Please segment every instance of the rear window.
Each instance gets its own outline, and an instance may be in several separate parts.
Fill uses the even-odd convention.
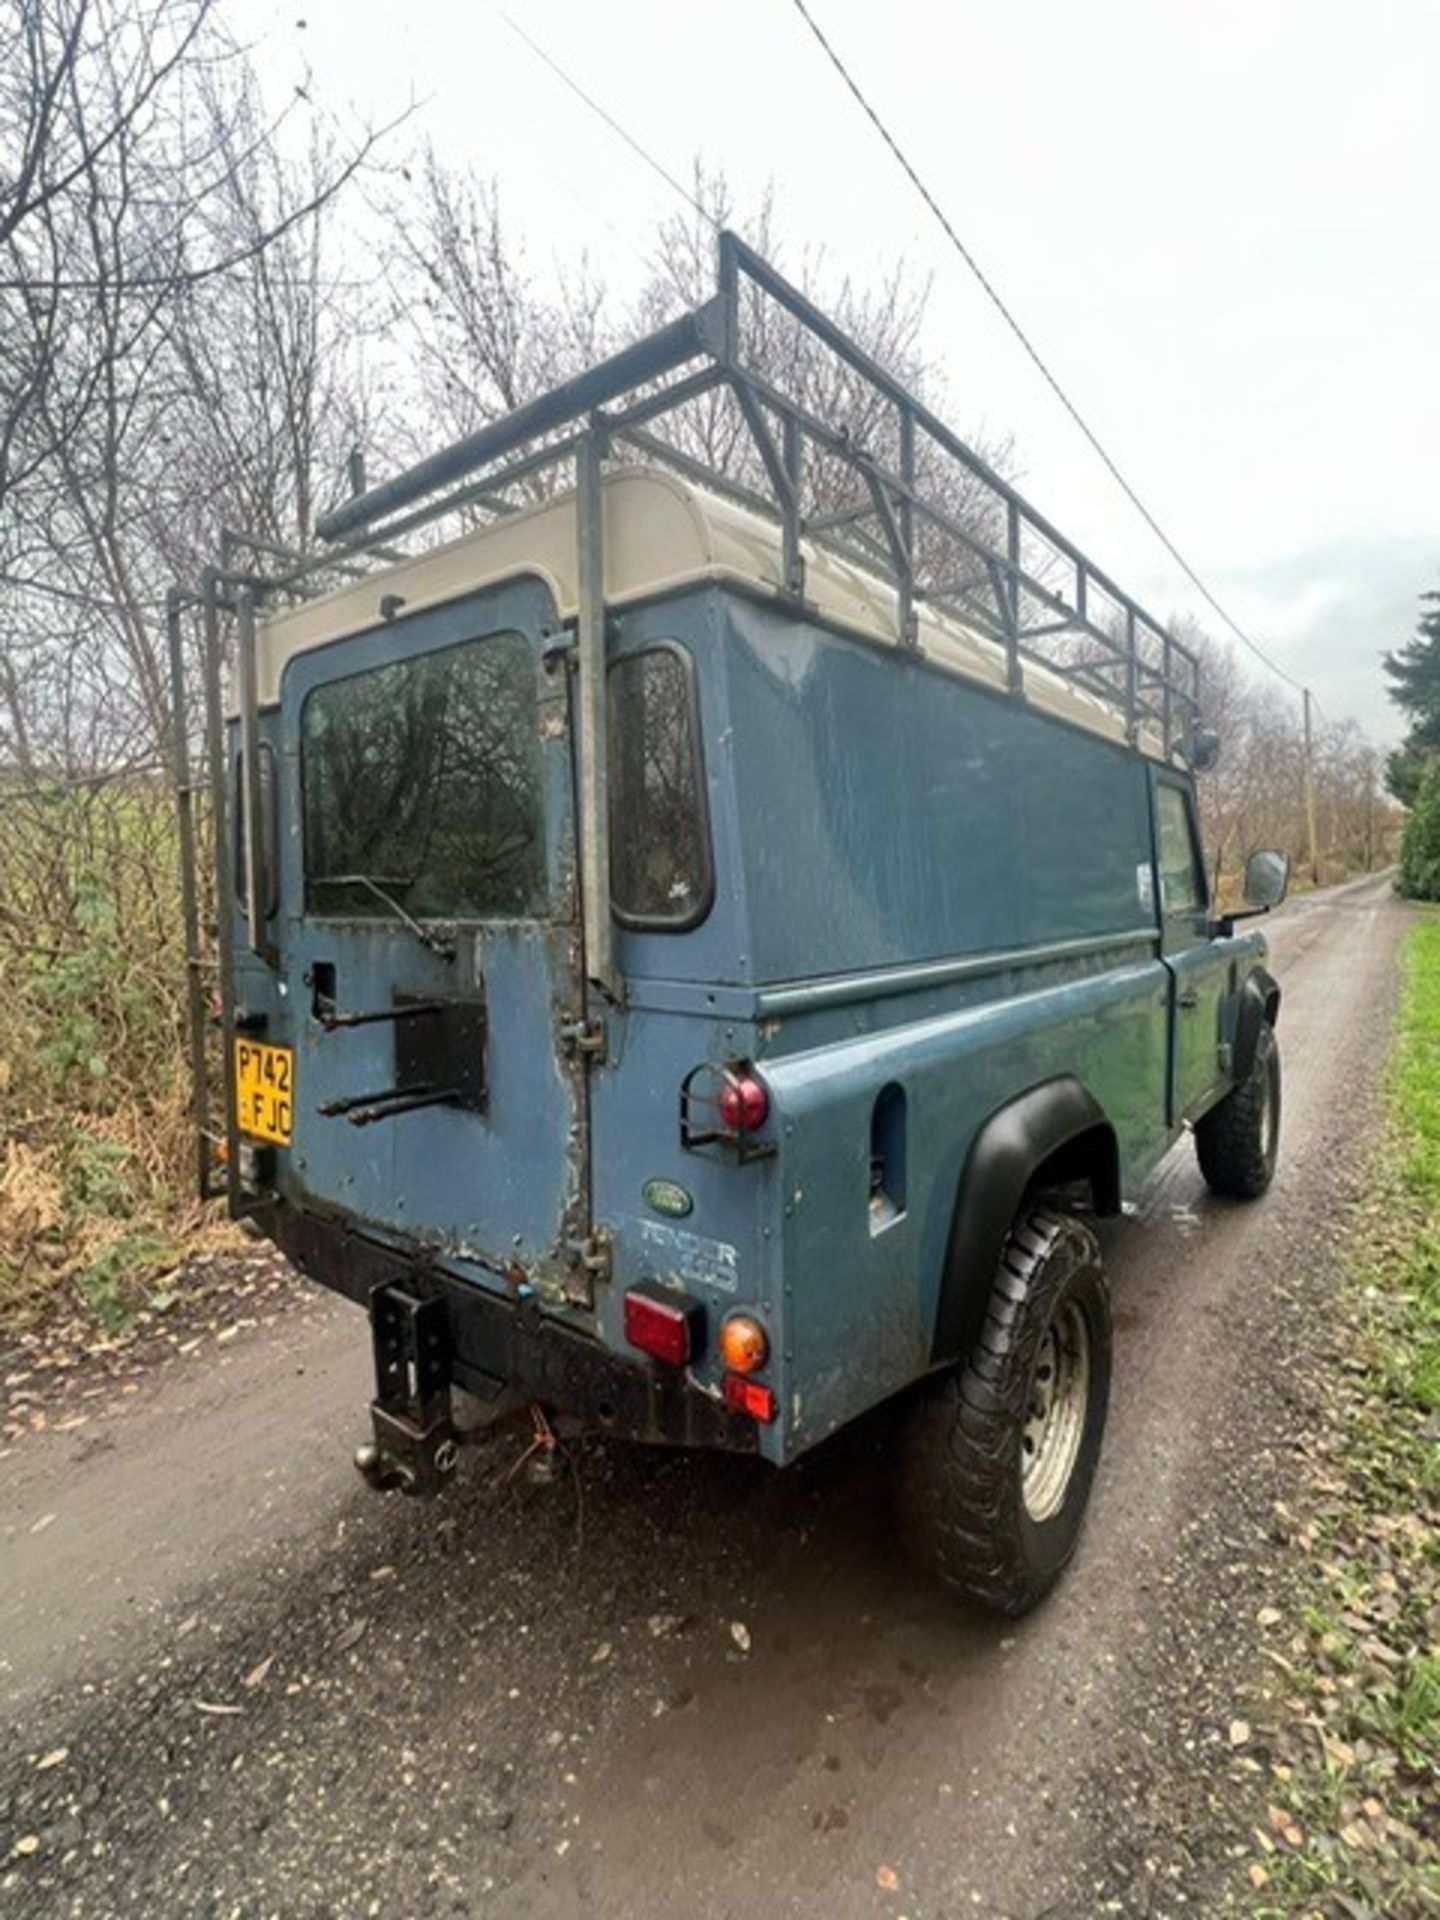
[[[500,633],[322,685],[310,693],[302,710],[301,739],[307,911],[386,917],[391,911],[360,879],[381,887],[416,918],[532,917],[545,911],[547,892],[536,662],[530,645],[520,633]]]
[[[710,848],[692,662],[680,647],[667,643],[624,656],[609,671],[609,777],[612,901],[616,915],[629,924],[677,931],[695,925],[708,912],[712,891]]]

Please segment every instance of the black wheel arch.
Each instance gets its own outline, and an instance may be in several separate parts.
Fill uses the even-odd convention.
[[[934,1364],[959,1360],[968,1353],[984,1319],[991,1288],[1005,1242],[1028,1190],[1082,1180],[1089,1183],[1096,1213],[1117,1214],[1121,1201],[1118,1145],[1113,1127],[1094,1096],[1074,1076],[1059,1076],[1028,1089],[994,1111],[973,1136],[960,1177],[946,1251],[932,1354]]]
[[[1281,999],[1280,985],[1263,965],[1257,965],[1247,974],[1240,987],[1232,1065],[1232,1082],[1238,1086],[1245,1084],[1253,1067],[1260,1033],[1263,1026],[1276,1027]]]

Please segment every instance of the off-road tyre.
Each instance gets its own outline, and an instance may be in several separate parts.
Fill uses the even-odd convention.
[[[1195,1125],[1195,1144],[1202,1177],[1213,1192],[1232,1199],[1255,1199],[1266,1193],[1273,1179],[1278,1155],[1281,1114],[1281,1073],[1279,1048],[1273,1029],[1267,1024],[1261,1026],[1250,1073]]]
[[[913,1557],[959,1597],[1013,1617],[1031,1610],[1056,1583],[1075,1550],[1099,1454],[1108,1404],[1111,1363],[1111,1325],[1107,1287],[1095,1235],[1079,1221],[1044,1207],[1021,1214],[1006,1241],[982,1328],[968,1361],[926,1383],[909,1411],[900,1436],[895,1495],[902,1536]],[[1057,1349],[1047,1334],[1075,1328],[1077,1320],[1084,1330],[1088,1374],[1075,1451],[1052,1511],[1036,1519],[1026,1499],[1027,1421],[1036,1405],[1037,1371]]]

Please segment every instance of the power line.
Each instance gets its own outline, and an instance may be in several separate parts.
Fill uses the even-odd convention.
[[[943,229],[952,244],[1073,421],[1125,495],[1196,590],[1238,640],[1274,675],[1297,691],[1304,691],[1303,683],[1281,666],[1240,626],[1151,512],[1064,388],[862,90],[802,0],[792,2],[847,87]],[[492,10],[547,68],[637,156],[699,216],[718,231],[721,223],[636,136],[560,64],[504,7],[492,0]]]
[[[549,68],[552,73],[594,113],[659,177],[689,204],[696,213],[718,231],[720,223],[674,175],[618,120],[574,78],[560,64],[505,8],[492,1],[493,10],[520,40]]]
[[[1197,591],[1238,639],[1271,671],[1299,692],[1303,684],[1273,660],[1228,612],[1151,512],[1064,388],[900,146],[802,0],[792,0],[795,7],[843,81],[946,234],[954,248],[1119,487]]]

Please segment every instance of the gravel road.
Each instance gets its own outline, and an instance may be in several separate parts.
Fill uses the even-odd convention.
[[[1384,1053],[1403,914],[1383,878],[1296,899],[1272,921],[1273,964],[1282,981],[1286,1106],[1281,1175],[1266,1201],[1244,1208],[1208,1198],[1184,1142],[1150,1184],[1137,1219],[1106,1229],[1117,1319],[1116,1398],[1090,1522],[1073,1573],[1041,1612],[1016,1627],[955,1610],[897,1557],[887,1524],[878,1429],[851,1436],[783,1476],[746,1463],[586,1445],[544,1486],[512,1471],[524,1436],[496,1433],[475,1448],[442,1506],[372,1496],[349,1467],[369,1387],[364,1323],[351,1307],[303,1289],[293,1306],[88,1401],[84,1425],[26,1436],[0,1464],[0,1913],[32,1916],[278,1916],[280,1920],[430,1916],[890,1916],[1044,1920],[1213,1914],[1225,1860],[1208,1790],[1233,1763],[1225,1730],[1257,1636],[1252,1617],[1284,1554],[1271,1503],[1284,1489],[1302,1355],[1329,1286],[1331,1236]]]

